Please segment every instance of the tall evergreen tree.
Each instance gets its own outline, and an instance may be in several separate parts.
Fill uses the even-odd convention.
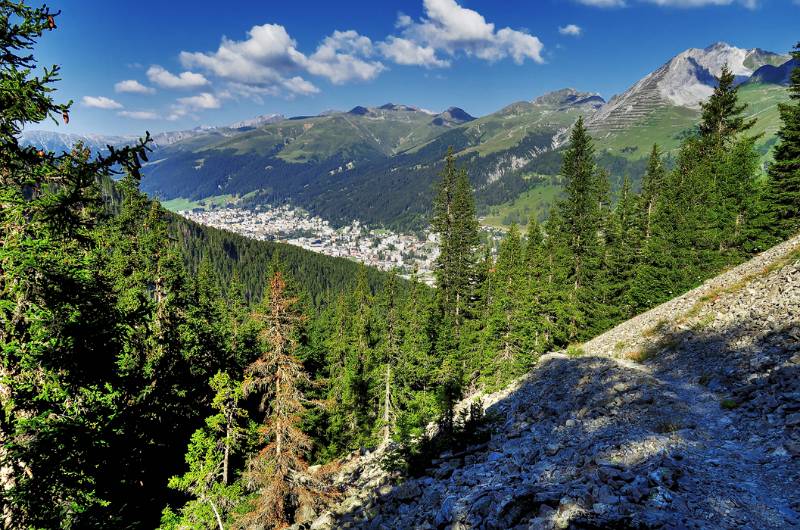
[[[463,319],[465,310],[469,305],[475,289],[475,270],[477,259],[476,252],[479,241],[478,226],[473,195],[466,171],[462,168],[457,168],[451,149],[448,153],[434,204],[433,229],[439,236],[440,253],[435,262],[435,272],[442,311],[449,314],[458,326]]]
[[[642,228],[644,239],[647,240],[651,237],[652,231],[652,225],[655,209],[663,193],[666,179],[666,171],[664,167],[661,152],[657,144],[654,144],[649,157],[646,170],[642,180],[642,189],[641,193],[642,209]]]
[[[495,386],[504,383],[529,368],[531,360],[530,346],[527,339],[526,319],[524,301],[528,294],[525,288],[525,261],[524,250],[517,226],[513,224],[501,243],[497,261],[492,272],[492,295],[490,311],[484,329],[483,346],[485,350],[483,368]]]
[[[791,73],[789,90],[790,102],[778,105],[782,125],[778,132],[778,142],[773,153],[774,160],[769,167],[769,182],[766,200],[770,214],[770,231],[779,238],[783,239],[800,231],[800,67],[795,66]],[[792,53],[795,64],[800,64],[800,42],[798,41]]]
[[[136,179],[146,151],[142,142],[131,148],[114,150],[105,158],[92,159],[82,146],[60,155],[20,144],[18,138],[24,127],[47,120],[69,122],[70,104],[57,104],[51,95],[59,74],[58,66],[40,70],[30,50],[43,33],[56,29],[56,14],[45,7],[34,9],[18,2],[1,2],[0,7],[0,179],[0,343],[4,344],[0,356],[0,458],[4,526],[22,528],[61,528],[111,525],[119,506],[108,507],[129,477],[119,477],[112,490],[100,485],[109,453],[104,450],[105,436],[109,434],[120,403],[115,378],[116,361],[122,347],[116,333],[118,321],[111,281],[101,273],[107,259],[100,251],[97,228],[106,214],[100,182],[108,180],[114,168],[122,164]]]
[[[599,310],[597,306],[598,274],[602,267],[602,243],[601,238],[609,203],[608,194],[609,187],[606,173],[596,167],[593,143],[581,116],[573,127],[570,138],[570,144],[563,158],[561,173],[565,183],[565,197],[559,204],[559,232],[552,236],[565,240],[569,253],[568,274],[572,290],[571,296],[580,311],[587,315],[592,315]],[[587,335],[587,329],[583,327],[581,335]],[[573,327],[577,333],[577,321]]]
[[[225,530],[225,521],[232,508],[241,502],[243,494],[239,483],[231,481],[230,461],[231,454],[241,448],[245,435],[245,430],[241,424],[247,414],[240,406],[242,395],[242,385],[223,372],[218,372],[211,380],[210,384],[215,393],[212,406],[215,413],[206,420],[206,425],[193,433],[185,458],[190,470],[182,475],[172,477],[169,482],[170,487],[190,494],[194,499],[190,501],[177,514],[167,508],[162,517],[161,529],[200,528]]]
[[[434,202],[433,229],[438,233],[440,253],[435,262],[437,289],[441,318],[437,331],[436,348],[437,356],[442,362],[439,368],[440,394],[443,427],[447,431],[453,427],[453,406],[460,397],[464,382],[465,362],[463,350],[471,348],[472,334],[462,334],[463,322],[472,314],[477,290],[477,248],[480,242],[473,194],[466,170],[457,168],[451,148],[446,158],[437,196]]]
[[[709,99],[701,104],[701,118],[698,128],[699,134],[704,143],[714,149],[719,150],[723,148],[727,142],[738,134],[750,129],[755,124],[755,119],[747,120],[743,115],[746,108],[746,104],[739,104],[738,97],[738,87],[735,83],[735,76],[726,64],[717,80],[717,85]]]
[[[639,222],[641,218],[647,219],[647,212],[639,212],[639,199],[633,191],[630,179],[626,176],[620,189],[616,206],[609,226],[608,241],[606,256],[608,268],[607,278],[610,298],[613,309],[608,316],[609,320],[605,325],[613,325],[616,321],[630,318],[633,314],[633,305],[628,298],[634,273],[640,256],[641,243],[643,239],[642,228]],[[642,206],[646,207],[648,202],[644,200]]]
[[[245,395],[256,395],[260,397],[260,409],[267,414],[260,430],[263,447],[249,462],[245,477],[246,486],[255,493],[251,509],[241,520],[244,525],[259,525],[281,529],[291,523],[302,509],[316,505],[325,494],[325,490],[308,472],[307,455],[313,446],[311,440],[299,427],[305,408],[303,389],[310,381],[298,357],[301,346],[299,335],[307,317],[299,311],[299,297],[287,294],[287,283],[281,271],[277,269],[270,281],[268,296],[262,309],[254,313],[254,318],[263,324],[260,338],[262,350],[260,357],[247,368],[243,387]]]
[[[380,441],[386,445],[394,432],[396,414],[395,409],[396,403],[395,386],[396,371],[400,355],[401,331],[400,313],[401,309],[397,284],[398,280],[396,272],[392,272],[383,292],[378,306],[382,317],[382,324],[379,334],[382,340],[378,346],[378,358],[376,379],[382,388],[380,399],[380,419],[379,423],[381,431]]]
[[[428,424],[436,419],[437,409],[435,389],[438,364],[432,343],[435,332],[437,313],[431,291],[414,276],[402,309],[401,322],[402,337],[396,373],[397,401],[397,436],[400,441],[407,443],[423,435]]]

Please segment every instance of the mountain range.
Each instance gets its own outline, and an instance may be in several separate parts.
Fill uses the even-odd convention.
[[[388,103],[379,107],[357,106],[348,111],[330,111],[314,116],[265,115],[221,127],[208,127],[155,135],[156,150],[145,168],[144,191],[163,200],[182,198],[196,200],[222,195],[238,196],[243,204],[292,202],[336,223],[358,219],[368,223],[406,229],[424,226],[434,181],[446,151],[451,149],[468,171],[476,191],[479,212],[497,224],[526,220],[531,215],[543,217],[559,188],[560,154],[571,126],[582,115],[597,144],[599,163],[611,171],[612,183],[618,184],[626,173],[637,183],[643,171],[645,155],[654,142],[670,153],[696,124],[701,102],[711,94],[723,65],[727,64],[740,84],[740,99],[748,105],[748,114],[758,119],[753,132],[764,134],[757,142],[766,162],[779,122],[776,104],[788,98],[784,86],[794,65],[789,56],[757,49],[743,49],[718,42],[704,49],[692,48],[677,55],[607,103],[599,94],[563,88],[528,101],[515,102],[487,116],[476,118],[456,106],[437,114],[411,105]],[[53,150],[70,148],[78,139],[99,152],[108,144],[127,143],[133,138],[63,135],[33,131],[23,133],[23,141]]]

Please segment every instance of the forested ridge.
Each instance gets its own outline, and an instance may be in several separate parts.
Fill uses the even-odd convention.
[[[228,285],[240,284],[242,291],[235,296],[242,296],[248,304],[258,302],[269,279],[267,265],[277,254],[293,277],[300,279],[315,307],[319,307],[340,293],[354,289],[357,273],[363,266],[345,258],[329,257],[288,244],[255,240],[223,230],[201,225],[170,212],[164,212],[169,228],[170,235],[175,239],[190,273],[195,273],[204,261],[209,261],[219,288],[227,295]],[[364,268],[368,283],[372,292],[380,291],[390,275],[376,269]],[[407,281],[398,280],[403,288]]]
[[[800,69],[792,73],[791,103],[780,106],[783,122],[773,164],[763,176],[731,73],[725,68],[694,134],[684,140],[673,168],[667,168],[658,147],[654,145],[639,194],[625,178],[614,198],[609,173],[600,167],[582,118],[575,124],[559,170],[566,191],[543,224],[532,220],[525,235],[512,226],[495,256],[480,244],[474,194],[468,173],[451,154],[440,165],[430,222],[441,241],[434,289],[344,261],[321,259],[285,246],[267,245],[177,220],[139,190],[142,164],[148,160],[148,139],[93,160],[81,147],[61,155],[18,145],[20,128],[45,119],[69,120],[70,105],[54,101],[58,66],[34,75],[33,45],[45,33],[57,29],[57,13],[3,0],[0,4],[0,185],[0,335],[3,347],[0,362],[0,476],[4,526],[12,528],[278,528],[307,519],[338,495],[326,479],[343,455],[394,441],[397,448],[387,465],[403,473],[418,474],[438,447],[457,448],[473,439],[476,419],[456,414],[455,403],[475,388],[496,389],[529,370],[544,352],[561,349],[577,353],[580,342],[689,288],[800,230]],[[427,425],[437,424],[438,437],[429,439]],[[123,172],[116,184],[109,180],[115,169]]]

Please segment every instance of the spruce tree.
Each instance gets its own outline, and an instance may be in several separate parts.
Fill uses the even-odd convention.
[[[402,338],[395,380],[397,391],[397,436],[400,441],[407,444],[423,435],[428,424],[436,419],[437,405],[435,389],[438,364],[433,348],[432,340],[435,335],[435,325],[437,317],[432,291],[419,281],[415,275],[412,279],[400,318]]]
[[[450,315],[458,326],[461,322],[474,294],[475,282],[476,252],[479,241],[478,226],[473,195],[466,171],[462,168],[457,168],[451,149],[448,153],[434,204],[434,215],[431,223],[434,230],[439,236],[439,247],[440,253],[435,262],[435,272],[442,311]]]
[[[661,152],[657,144],[654,144],[649,157],[646,170],[642,180],[641,200],[642,204],[641,212],[643,217],[641,222],[644,239],[647,240],[651,237],[652,231],[652,223],[655,209],[663,193],[663,189],[666,179],[666,171],[664,167]]]
[[[239,406],[242,396],[242,385],[223,372],[218,372],[211,380],[210,384],[215,393],[212,405],[215,414],[206,419],[206,426],[196,430],[192,436],[185,458],[189,470],[182,475],[172,477],[169,482],[170,487],[189,494],[193,497],[177,514],[170,509],[166,509],[162,517],[161,529],[200,528],[225,530],[226,515],[242,500],[243,492],[240,484],[232,480],[230,468],[231,454],[240,449],[244,441],[246,433],[242,423],[247,413]]]
[[[717,80],[717,85],[709,99],[701,104],[701,118],[698,128],[699,134],[704,143],[713,149],[720,150],[727,144],[728,140],[749,129],[755,124],[755,119],[747,120],[743,115],[746,108],[746,104],[739,104],[738,97],[738,88],[735,84],[735,76],[726,64],[722,69],[721,73]]]
[[[640,213],[639,209],[640,201],[633,191],[630,179],[626,176],[620,189],[616,206],[609,227],[607,250],[606,254],[608,267],[609,297],[614,310],[607,315],[608,320],[604,325],[609,326],[633,316],[633,304],[627,299],[631,288],[632,278],[638,262],[643,236],[639,221],[641,217],[647,218],[647,213]],[[647,201],[642,201],[643,206],[647,206]]]
[[[259,397],[260,408],[266,415],[259,431],[263,445],[262,449],[250,459],[244,477],[246,486],[255,494],[251,502],[251,509],[240,521],[246,525],[259,525],[275,528],[288,527],[303,509],[315,506],[326,496],[326,491],[315,478],[308,474],[307,454],[312,449],[312,441],[299,427],[305,408],[303,389],[311,383],[298,357],[301,349],[300,334],[307,319],[298,306],[300,299],[287,293],[287,283],[281,270],[273,273],[269,286],[268,297],[253,317],[264,325],[260,335],[262,355],[246,368],[243,388],[245,396],[254,395]]]
[[[435,262],[435,270],[441,320],[437,329],[436,352],[442,363],[439,368],[440,392],[440,404],[443,425],[446,431],[453,428],[453,407],[463,388],[465,367],[463,350],[470,349],[473,333],[462,333],[465,319],[472,317],[477,289],[477,248],[479,244],[479,234],[473,194],[466,171],[456,167],[451,148],[446,158],[437,195],[434,202],[433,229],[438,233],[440,253]]]
[[[596,167],[593,143],[581,116],[574,126],[571,133],[569,147],[564,155],[560,176],[564,179],[565,197],[559,204],[559,232],[554,237],[563,239],[569,252],[568,274],[571,286],[571,299],[575,302],[577,310],[588,316],[591,322],[591,316],[599,311],[597,294],[599,289],[598,276],[602,266],[602,247],[601,236],[608,210],[608,193],[609,187],[606,173]],[[579,327],[576,320],[572,327],[576,334]],[[581,336],[587,335],[590,330],[582,329]]]
[[[382,328],[379,333],[382,339],[378,348],[378,372],[375,378],[380,384],[382,390],[379,402],[380,406],[379,423],[381,431],[380,439],[382,444],[387,444],[394,432],[396,415],[395,408],[397,399],[395,394],[396,382],[396,370],[400,355],[401,332],[400,311],[397,274],[393,271],[384,287],[379,305],[382,321]]]
[[[1,2],[0,11],[0,183],[0,342],[4,345],[0,354],[0,408],[0,460],[4,526],[22,528],[72,528],[110,525],[119,513],[118,496],[129,476],[117,477],[114,485],[104,480],[105,466],[111,459],[104,440],[112,435],[119,406],[115,375],[117,357],[124,349],[116,333],[118,323],[111,279],[101,273],[107,260],[101,249],[99,226],[107,214],[100,183],[109,181],[114,168],[124,167],[138,180],[142,159],[146,157],[143,143],[93,159],[81,145],[68,153],[59,154],[20,145],[19,136],[24,127],[50,119],[57,123],[69,121],[70,105],[53,101],[53,85],[58,79],[58,66],[40,69],[30,50],[44,33],[56,29],[57,14],[45,7],[33,9],[20,2]]]
[[[525,267],[524,250],[517,226],[513,224],[501,243],[497,261],[491,273],[493,289],[490,310],[484,332],[483,346],[485,350],[484,361],[484,371],[490,376],[490,381],[495,387],[503,384],[530,366],[530,350],[523,302],[527,294],[525,290]]]
[[[777,134],[778,142],[773,153],[773,161],[769,167],[769,181],[766,199],[770,217],[770,231],[780,240],[800,232],[800,67],[795,66],[791,73],[789,90],[790,102],[778,105],[782,124]],[[792,53],[795,65],[800,64],[800,42],[798,42]]]

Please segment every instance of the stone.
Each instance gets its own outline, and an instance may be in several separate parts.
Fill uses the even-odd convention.
[[[800,413],[794,413],[788,416],[787,416],[785,421],[785,425],[789,426],[793,426],[800,425]]]
[[[322,516],[318,518],[309,526],[309,530],[332,530],[335,526],[336,522],[333,516],[330,512],[325,512]]]
[[[434,524],[439,529],[443,528],[452,521],[453,511],[455,505],[457,501],[457,497],[453,496],[449,496],[444,499],[435,515]]]
[[[417,482],[412,480],[403,483],[396,487],[391,496],[398,501],[405,502],[415,499],[423,492]]]

